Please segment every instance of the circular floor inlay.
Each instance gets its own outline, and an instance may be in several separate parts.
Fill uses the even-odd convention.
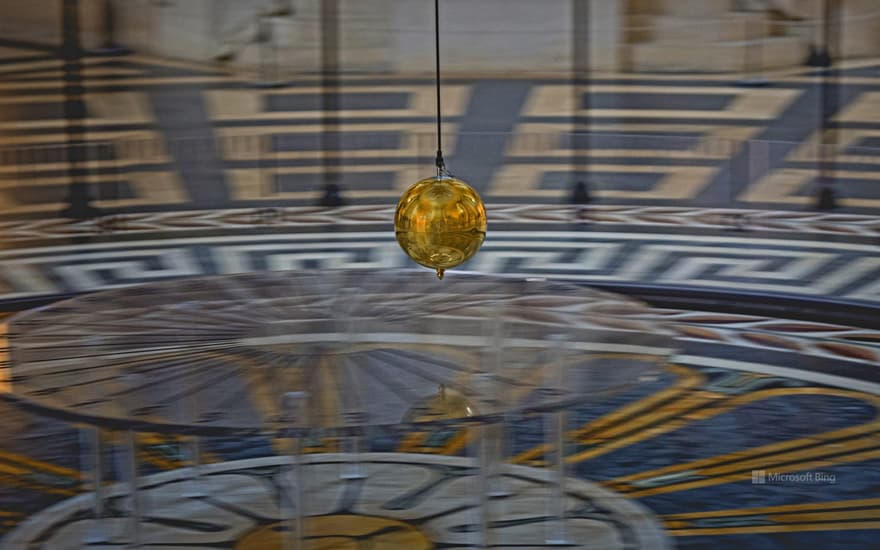
[[[372,550],[429,550],[434,546],[421,531],[407,523],[387,518],[348,514],[336,514],[309,518],[304,522],[304,550],[357,550],[368,547]],[[282,521],[254,529],[244,535],[234,546],[234,550],[278,550],[283,548],[283,537],[288,528]]]
[[[478,547],[481,543],[480,479],[474,461],[466,458],[400,453],[370,453],[361,455],[364,478],[352,479],[342,475],[352,467],[344,454],[307,455],[302,471],[303,486],[305,550],[405,549],[414,550],[449,547]],[[295,529],[291,504],[297,501],[290,457],[278,456],[207,465],[195,484],[188,469],[174,470],[141,478],[139,496],[142,518],[138,530],[143,548],[282,550],[288,529]],[[586,481],[569,478],[566,487],[565,508],[568,518],[564,535],[572,548],[612,550],[664,550],[672,547],[655,515],[635,502]],[[1,550],[75,550],[89,545],[85,541],[101,538],[100,546],[121,548],[134,542],[130,498],[125,484],[108,489],[103,520],[98,523],[91,514],[93,494],[79,495],[33,516],[3,539]],[[495,549],[538,548],[557,537],[555,517],[549,516],[552,472],[544,469],[505,465],[494,487],[504,489],[488,501],[489,544]]]

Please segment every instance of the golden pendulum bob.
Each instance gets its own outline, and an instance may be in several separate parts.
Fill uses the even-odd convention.
[[[395,215],[395,229],[398,242],[405,253],[418,264],[436,270],[438,278],[442,279],[445,270],[455,267],[469,259],[478,251],[485,238],[487,226],[486,212],[482,200],[476,191],[462,180],[445,174],[421,180],[412,186],[401,196]]]

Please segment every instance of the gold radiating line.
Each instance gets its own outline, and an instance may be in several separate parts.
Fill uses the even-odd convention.
[[[684,407],[691,407],[709,400],[706,396],[696,399],[686,394],[704,383],[706,379],[704,375],[692,369],[677,365],[667,365],[666,369],[679,377],[676,383],[671,387],[629,404],[593,421],[569,434],[569,438],[585,442],[605,441],[611,435],[640,427],[647,423],[662,419],[676,417]],[[612,447],[603,447],[602,453],[596,449],[589,451],[595,453],[589,457],[586,452],[567,457],[568,462],[575,462],[603,454],[621,446],[657,435],[657,432],[645,430],[622,440]],[[536,460],[550,450],[549,445],[540,445],[517,455],[512,459],[512,463],[525,463]],[[656,405],[661,406],[649,412]]]
[[[661,420],[666,421],[661,425],[656,425],[625,437],[611,441],[602,446],[575,454],[566,459],[570,462],[578,462],[602,455],[612,450],[649,438],[676,430],[696,421],[708,419],[730,411],[746,404],[778,396],[805,395],[834,395],[872,401],[873,406],[877,407],[877,400],[871,396],[859,392],[821,388],[774,388],[731,397],[722,394],[702,391],[693,396],[688,396],[681,401],[687,406],[680,406],[682,402],[674,403],[662,408],[659,412],[654,411],[635,421],[629,427],[641,428]],[[695,410],[689,410],[713,401],[717,401],[716,405]],[[865,431],[873,430],[877,427],[873,426]],[[617,434],[624,430],[616,430]],[[811,441],[816,438],[806,438]]]
[[[606,481],[604,485],[635,498],[751,479],[751,469],[763,469],[778,463],[787,463],[773,471],[786,472],[875,459],[880,456],[880,451],[873,450],[877,442],[873,436],[878,426],[876,420],[859,426],[845,428],[810,437],[771,444],[634,474]],[[681,395],[703,384],[704,376],[690,369],[672,364],[669,369],[681,376],[676,385],[614,411],[571,433],[570,437],[582,443],[592,443],[601,446],[566,457],[567,462],[572,463],[590,459],[636,442],[678,429],[690,423],[713,417],[750,403],[778,396],[805,395],[830,395],[865,400],[880,409],[880,398],[859,392],[826,388],[775,388],[732,397],[719,393],[700,391],[680,399]],[[635,482],[665,475],[684,473],[709,478],[639,490]],[[549,449],[545,444],[515,456],[513,462],[535,462]],[[657,404],[665,402],[659,409],[647,410]],[[713,406],[698,408],[705,404],[714,402]]]
[[[859,499],[798,504],[792,504],[773,506],[692,512],[662,515],[662,519],[669,521],[724,517],[762,515],[804,511],[833,510],[840,508],[880,507],[880,497],[871,499]]]
[[[691,536],[725,535],[736,534],[758,534],[780,532],[803,532],[849,530],[869,530],[880,529],[880,520],[871,522],[845,523],[798,524],[788,525],[789,524],[714,528],[710,529],[671,529],[666,532],[672,536],[678,537]]]
[[[716,474],[715,477],[637,491],[620,491],[632,498],[641,498],[664,493],[677,492],[715,485],[738,482],[751,479],[751,470],[742,472],[731,471],[721,474]],[[784,473],[808,470],[814,468],[826,468],[832,465],[873,460],[880,458],[880,451],[869,451],[828,458],[820,455],[829,453],[826,447],[823,454],[821,450],[816,452],[817,458],[774,468],[774,472]],[[768,462],[763,462],[764,467],[768,467]],[[614,486],[607,482],[605,485]]]
[[[609,480],[602,484],[635,498],[751,479],[751,469],[764,469],[772,467],[779,472],[789,472],[844,463],[872,460],[880,456],[880,451],[874,449],[877,445],[876,433],[880,424],[876,418],[864,424],[826,432],[807,437],[770,444],[642,472]],[[738,396],[718,409],[724,412],[743,404],[771,397],[786,395],[830,395],[864,400],[880,410],[880,397],[853,391],[828,388],[777,388]],[[638,482],[678,473],[707,478],[639,490]],[[713,416],[708,414],[701,417]]]
[[[873,523],[859,521],[866,519],[880,519],[880,499],[856,499],[850,500],[721,510],[672,514],[661,516],[667,531],[674,536],[704,535],[788,531],[805,531],[830,529],[870,529]],[[693,524],[694,520],[723,518],[733,521],[741,517],[745,522],[750,516],[765,521],[776,521],[778,525],[749,525],[707,528],[701,528]],[[839,520],[855,520],[850,523],[840,523]],[[808,522],[822,524],[809,526]],[[859,510],[846,510],[852,508],[859,508]]]

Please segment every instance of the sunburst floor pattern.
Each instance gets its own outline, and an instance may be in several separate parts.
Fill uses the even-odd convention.
[[[359,271],[269,272],[166,282],[87,295],[19,315],[9,323],[10,370],[9,397],[72,419],[117,424],[125,422],[172,433],[176,430],[217,435],[276,429],[280,426],[310,428],[399,425],[423,399],[443,387],[475,403],[470,417],[540,410],[575,402],[587,394],[609,396],[650,378],[672,350],[672,334],[646,316],[648,309],[631,299],[549,281],[458,274],[441,284],[424,285],[423,272]],[[302,395],[304,411],[286,409],[286,396]],[[613,369],[604,363],[617,357]]]

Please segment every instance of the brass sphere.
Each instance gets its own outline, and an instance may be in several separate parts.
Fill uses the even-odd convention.
[[[424,179],[411,186],[402,196],[398,204],[395,216],[395,229],[398,242],[405,253],[418,264],[436,270],[438,278],[442,279],[445,270],[456,266],[471,258],[479,249],[485,238],[487,223],[485,208],[479,194],[465,182],[455,177],[442,175]]]

